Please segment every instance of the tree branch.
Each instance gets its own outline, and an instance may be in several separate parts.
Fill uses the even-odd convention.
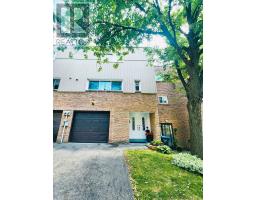
[[[142,6],[143,5],[138,4],[140,3],[135,2],[135,6],[140,10],[146,14],[147,14],[148,11],[145,10]]]
[[[193,21],[197,21],[196,20],[198,17],[200,13],[201,8],[203,3],[202,4],[202,0],[200,0],[196,7],[195,8],[192,14]]]
[[[158,0],[153,1],[156,3],[153,4],[160,16],[162,15],[162,14]]]
[[[199,49],[199,57],[203,52],[203,48],[201,49]]]
[[[174,39],[177,43],[176,34],[176,32],[174,23],[172,21],[171,16],[170,12],[171,14],[171,8],[172,0],[169,0],[168,3],[168,21],[172,29],[174,37]]]
[[[116,24],[104,21],[97,21],[93,24],[103,24],[112,26],[124,29],[125,30],[133,30],[137,32],[146,34],[159,35],[164,35],[164,33],[162,32],[157,32],[153,31],[150,29],[142,29],[134,27],[126,26],[118,24]]]
[[[172,46],[176,49],[178,54],[182,60],[183,60],[186,65],[189,65],[189,61],[186,57],[182,52],[182,48],[178,45],[178,43],[176,39],[176,35],[175,36],[172,36],[172,35],[169,31],[165,24],[162,21],[162,19],[159,19],[159,17],[156,17],[156,19],[159,23],[162,30],[164,34],[167,38],[171,46]],[[156,9],[160,17],[162,14],[159,6],[159,4],[158,0],[156,0],[156,4],[154,4],[154,6]],[[175,34],[176,34],[174,25],[172,28],[173,31],[174,29]]]
[[[187,91],[187,84],[183,76],[180,68],[178,64],[178,62],[179,61],[175,60],[175,67],[180,80],[181,80],[182,83],[186,91]]]

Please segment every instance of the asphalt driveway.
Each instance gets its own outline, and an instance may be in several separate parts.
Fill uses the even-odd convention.
[[[53,149],[53,188],[54,200],[129,200],[134,199],[128,175],[128,171],[124,160],[123,153],[123,149],[138,149],[145,148],[145,146],[141,144],[133,144],[116,146],[108,144],[94,144],[72,143],[68,143],[64,144],[54,144]]]

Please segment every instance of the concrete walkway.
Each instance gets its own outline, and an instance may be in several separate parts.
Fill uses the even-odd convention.
[[[128,149],[142,149],[146,148],[144,144],[131,144],[115,146],[108,144],[95,144],[73,143],[68,143],[64,144],[54,144],[53,149],[54,154],[53,171],[54,174],[53,179],[53,188],[54,200],[133,200],[133,194],[128,176],[128,172],[123,155],[123,150]]]

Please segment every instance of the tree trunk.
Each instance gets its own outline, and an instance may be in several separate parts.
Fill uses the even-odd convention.
[[[195,155],[198,155],[202,160],[203,158],[203,142],[202,123],[202,119],[201,106],[202,100],[200,99],[194,100],[196,99],[188,99],[188,104],[187,104],[189,116],[190,134],[190,145],[191,153]]]

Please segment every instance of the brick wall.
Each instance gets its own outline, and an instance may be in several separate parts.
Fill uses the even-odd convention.
[[[189,148],[189,124],[188,120],[187,103],[187,99],[184,92],[180,91],[180,89],[175,88],[175,85],[170,83],[161,82],[157,82],[157,95],[160,96],[167,96],[168,98],[168,104],[166,105],[162,105],[158,104],[159,122],[162,123],[169,122],[167,123],[172,123],[174,128],[177,128],[177,141],[180,146],[184,147]]]
[[[153,121],[152,126],[152,131],[154,128],[154,138],[159,138],[160,135],[159,120],[157,109],[157,98],[156,94],[132,93],[133,94],[114,92],[102,92],[54,92],[53,95],[54,103],[53,101],[54,110],[65,110],[72,111],[70,116],[68,118],[69,123],[70,121],[69,127],[65,128],[64,133],[64,142],[68,142],[73,113],[73,111],[79,110],[90,111],[110,111],[109,143],[118,142],[128,142],[129,138],[129,112],[150,112],[150,117]],[[58,132],[57,142],[60,142],[61,137],[63,128],[60,126],[59,133]],[[61,125],[63,125],[64,116],[62,118]]]

